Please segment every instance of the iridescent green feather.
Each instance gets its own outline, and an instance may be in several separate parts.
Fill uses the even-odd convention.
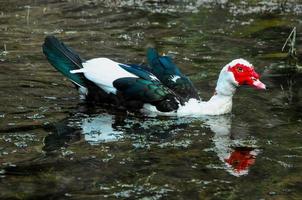
[[[148,62],[151,67],[151,71],[163,84],[169,88],[179,96],[182,101],[182,102],[186,102],[188,99],[192,98],[199,99],[198,93],[190,79],[181,73],[179,69],[173,62],[171,58],[167,56],[160,56],[154,48],[149,48],[147,52],[147,54]]]
[[[149,103],[161,101],[167,98],[168,95],[172,95],[170,90],[164,86],[159,82],[147,80],[140,78],[135,78],[125,77],[127,78],[122,78],[118,79],[113,82],[114,87],[119,91],[122,92],[123,95],[129,99],[135,99]]]
[[[47,36],[44,43],[42,47],[43,48],[43,52],[46,56],[48,60],[52,65],[55,68],[72,81],[76,84],[76,85],[85,87],[85,82],[87,81],[82,74],[73,74],[69,72],[72,70],[78,69],[82,68],[82,63],[83,61],[73,50],[66,46],[56,38],[53,36]]]

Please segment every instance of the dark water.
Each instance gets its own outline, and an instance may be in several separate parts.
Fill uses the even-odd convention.
[[[281,49],[293,26],[297,27],[296,49],[302,59],[302,5],[296,1],[288,1],[284,6],[279,3],[249,1],[245,3],[193,1],[95,1],[71,0],[67,1],[0,0],[0,180],[0,198],[7,199],[211,199],[302,199],[302,89],[302,77],[299,69],[287,70],[301,64],[301,61],[288,63]],[[265,91],[256,91],[250,88],[240,88],[234,98],[233,114],[223,116],[196,118],[148,118],[140,115],[103,108],[89,108],[80,103],[76,92],[71,83],[49,65],[41,51],[41,46],[45,35],[54,34],[78,51],[86,59],[103,56],[122,62],[146,63],[145,50],[147,46],[154,45],[161,52],[169,53],[185,74],[189,75],[204,99],[208,99],[213,92],[217,76],[222,66],[234,58],[244,57],[255,65],[269,89]]]

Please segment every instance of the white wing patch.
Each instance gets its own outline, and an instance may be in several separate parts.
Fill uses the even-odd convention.
[[[159,81],[158,78],[153,75],[150,75],[150,78],[155,81]]]
[[[83,67],[82,69],[72,70],[69,72],[73,74],[78,73],[85,73],[85,69]]]
[[[84,73],[84,76],[89,80],[93,82],[98,86],[108,93],[116,93],[116,90],[113,84],[114,81],[120,78],[128,77],[132,77],[137,78],[134,74],[130,73],[119,66],[120,63],[115,62],[107,58],[96,58],[87,61],[83,63],[83,68],[81,69],[69,71],[72,73]]]
[[[175,75],[174,74],[171,78],[172,81],[175,82],[180,78],[182,77]]]

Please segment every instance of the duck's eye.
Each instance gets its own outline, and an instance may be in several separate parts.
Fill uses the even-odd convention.
[[[239,72],[243,72],[243,69],[240,67],[238,67],[237,70]]]

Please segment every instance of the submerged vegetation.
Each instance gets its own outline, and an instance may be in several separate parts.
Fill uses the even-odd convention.
[[[293,65],[296,70],[297,73],[302,72],[302,60],[299,56],[297,52],[297,48],[296,39],[297,35],[296,31],[296,27],[294,27],[292,31],[291,31],[282,48],[282,51],[284,51],[286,46],[288,46],[288,50],[287,57],[290,65]]]

